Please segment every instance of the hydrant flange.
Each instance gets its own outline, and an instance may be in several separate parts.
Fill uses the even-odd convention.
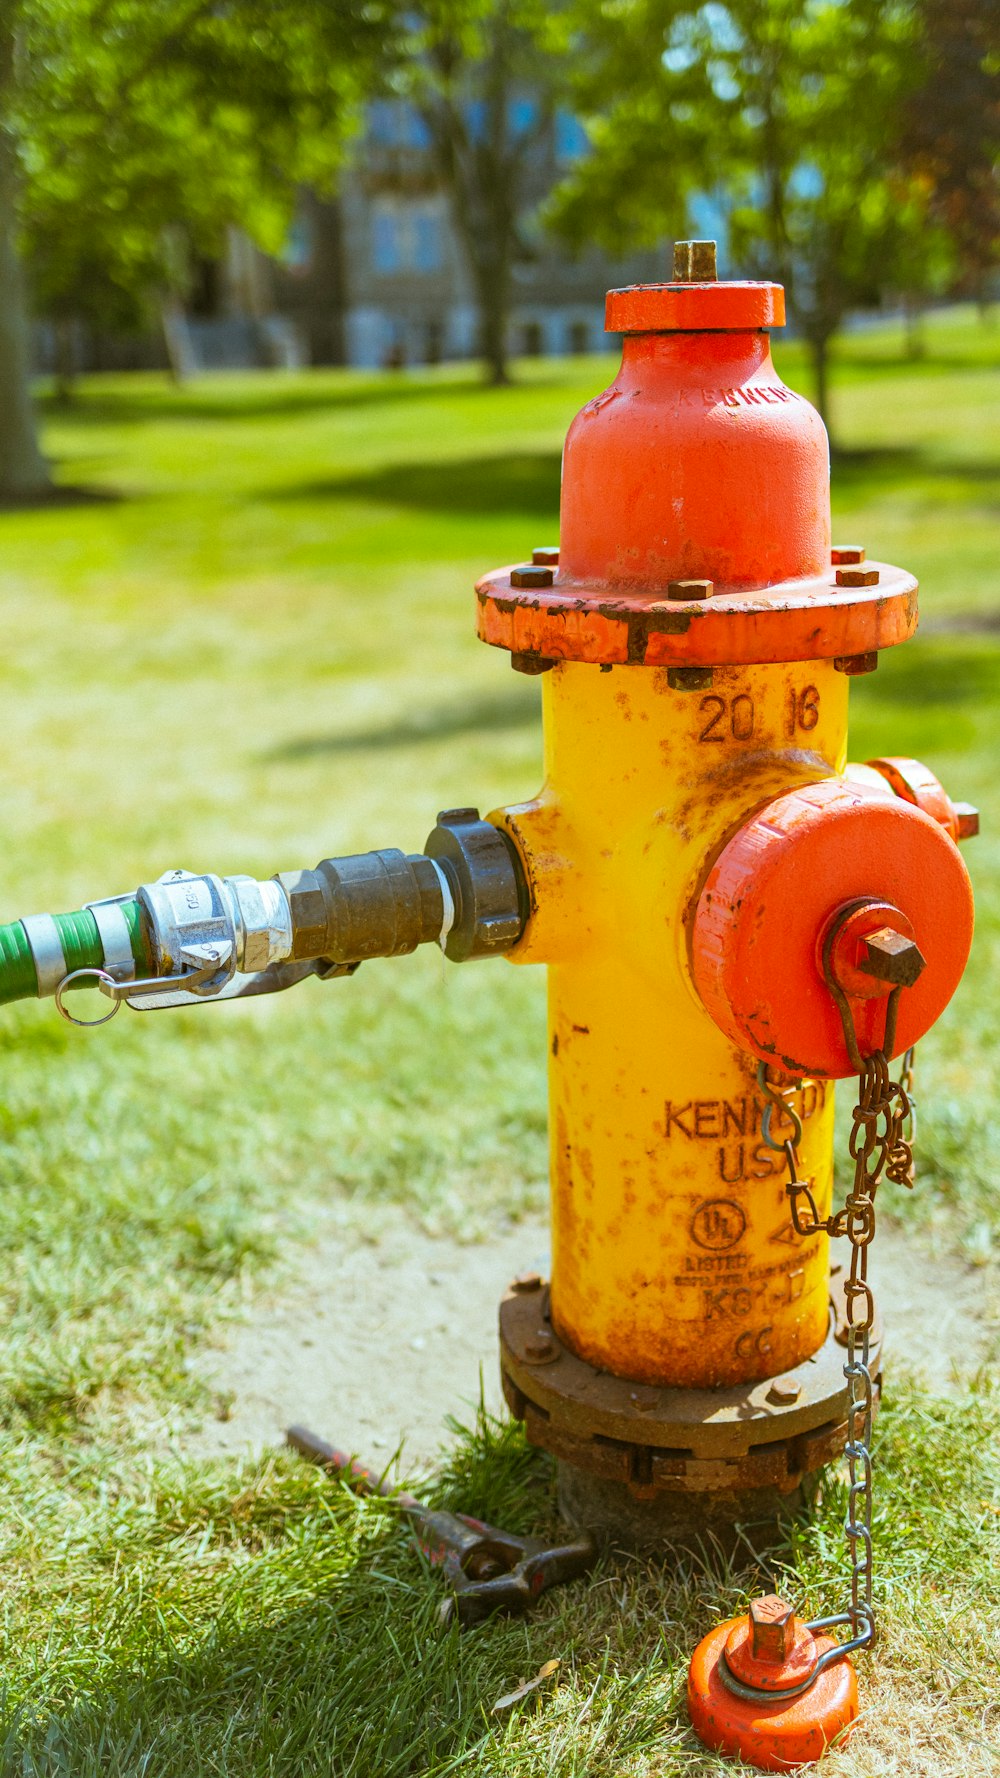
[[[840,586],[836,566],[818,576],[745,589],[708,581],[712,594],[704,600],[670,596],[668,581],[656,590],[596,583],[557,573],[549,587],[517,585],[518,567],[497,570],[477,582],[477,631],[483,641],[517,655],[609,665],[713,666],[852,659],[907,641],[917,629],[917,582],[910,572],[886,564],[870,563],[868,585]]]
[[[764,1489],[790,1494],[807,1475],[840,1456],[846,1442],[848,1391],[844,1373],[845,1303],[842,1278],[832,1279],[829,1333],[818,1353],[778,1377],[712,1389],[659,1387],[605,1372],[583,1361],[559,1338],[551,1322],[547,1285],[537,1278],[531,1291],[516,1280],[499,1307],[502,1386],[513,1416],[524,1422],[529,1440],[577,1469],[624,1485],[635,1500],[650,1501],[663,1494],[720,1493]],[[880,1389],[881,1321],[870,1346],[876,1408]],[[756,1356],[747,1351],[748,1369]]]

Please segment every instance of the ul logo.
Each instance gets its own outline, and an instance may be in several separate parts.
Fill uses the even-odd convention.
[[[736,1245],[745,1231],[746,1217],[738,1204],[730,1200],[714,1199],[702,1203],[693,1216],[690,1228],[691,1237],[700,1247],[713,1251],[723,1251]]]

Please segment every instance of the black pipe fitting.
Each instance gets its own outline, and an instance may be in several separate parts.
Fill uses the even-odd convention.
[[[438,824],[425,842],[426,853],[444,872],[452,892],[454,911],[451,927],[442,943],[446,957],[457,962],[503,954],[517,944],[526,923],[530,907],[528,889],[519,855],[506,834],[480,818],[477,809],[457,809],[439,813]]]
[[[358,963],[369,958],[407,954],[423,943],[439,943],[453,962],[501,954],[517,943],[528,915],[528,890],[513,843],[473,810],[444,811],[426,844],[426,854],[409,855],[393,849],[324,860],[314,869],[280,873],[277,878],[289,901],[293,935],[292,960],[329,959],[333,965]]]

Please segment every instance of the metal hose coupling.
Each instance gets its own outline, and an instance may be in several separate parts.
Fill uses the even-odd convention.
[[[54,996],[60,1014],[75,1024],[105,1023],[124,1001],[140,1010],[203,1004],[283,990],[312,974],[328,979],[352,974],[363,960],[407,954],[423,943],[437,943],[454,962],[505,953],[518,941],[530,910],[526,881],[514,844],[472,808],[443,812],[421,855],[389,849],[324,860],[313,869],[280,873],[270,880],[173,870],[130,894],[93,902],[74,914],[30,916],[0,928],[0,1002],[31,996]],[[97,1020],[76,1018],[63,1000],[67,990],[96,985],[113,1003],[111,1011]]]

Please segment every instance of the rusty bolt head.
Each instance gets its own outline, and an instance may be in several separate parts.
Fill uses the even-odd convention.
[[[524,1356],[526,1361],[530,1363],[546,1363],[556,1356],[556,1346],[552,1335],[546,1328],[539,1328],[535,1333],[529,1336],[524,1345]]]
[[[863,567],[837,567],[835,576],[836,586],[846,588],[857,588],[878,585],[880,572],[877,568]]]
[[[551,670],[560,663],[555,659],[535,653],[514,651],[510,657],[510,663],[513,670],[526,676],[537,677]]]
[[[926,961],[914,940],[886,925],[861,940],[862,955],[857,966],[863,973],[896,986],[913,986],[925,967]]]
[[[767,1394],[767,1400],[774,1405],[790,1405],[797,1401],[801,1393],[801,1383],[792,1377],[787,1376],[775,1378],[770,1385]]]
[[[711,597],[714,589],[714,582],[707,579],[684,579],[669,582],[666,594],[670,600],[705,600]]]
[[[541,1289],[543,1281],[541,1275],[535,1271],[526,1271],[514,1278],[510,1287],[517,1294],[527,1294]]]
[[[713,682],[713,669],[709,667],[669,667],[667,671],[668,689],[682,691],[692,691],[710,689]]]
[[[977,836],[980,831],[980,814],[978,809],[969,803],[960,802],[952,804],[957,824],[957,838],[961,841]]]
[[[540,546],[534,548],[532,552],[532,564],[556,567],[559,562],[559,548],[555,546]]]
[[[841,545],[831,548],[831,562],[833,566],[857,564],[863,563],[865,559],[865,547],[858,545]]]
[[[680,241],[675,243],[673,261],[673,281],[678,282],[713,282],[717,280],[717,245],[715,241]]]
[[[536,588],[551,587],[554,582],[554,569],[550,566],[523,565],[511,571],[511,587],[524,588]]]
[[[792,1651],[795,1639],[794,1608],[772,1593],[751,1601],[748,1614],[751,1631],[752,1651],[754,1659],[777,1665],[784,1663]]]
[[[878,651],[873,651],[862,654],[834,658],[834,665],[835,669],[851,677],[864,675],[876,671],[878,666]]]

